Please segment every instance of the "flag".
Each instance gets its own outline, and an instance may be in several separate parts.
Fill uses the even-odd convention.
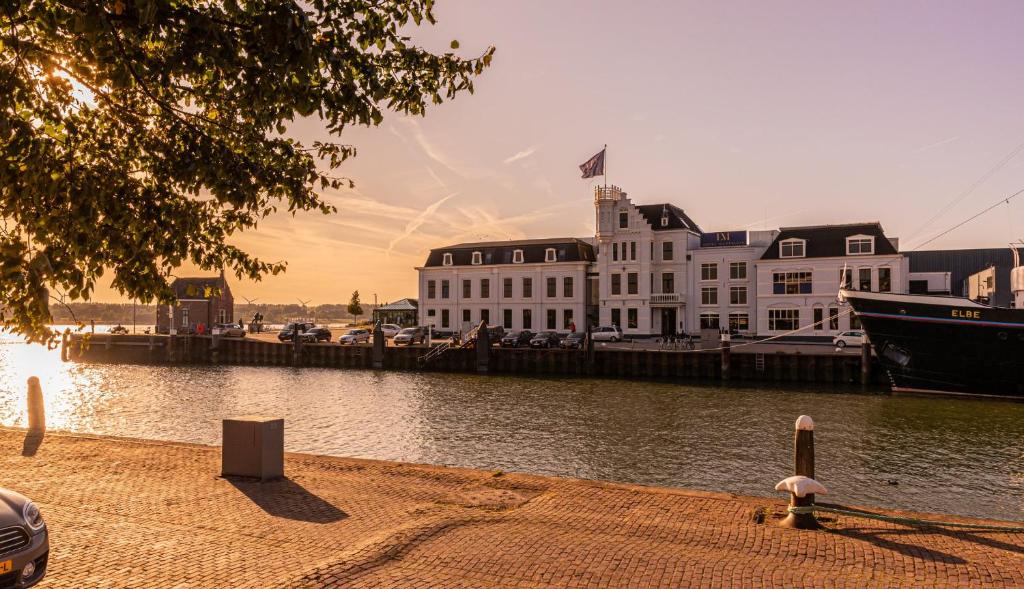
[[[579,167],[583,173],[582,178],[584,179],[602,175],[604,175],[605,161],[605,157],[606,147],[586,162],[580,165]]]

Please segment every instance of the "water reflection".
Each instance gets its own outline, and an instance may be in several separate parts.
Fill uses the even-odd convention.
[[[32,375],[40,376],[47,402],[47,419],[51,428],[104,434],[219,444],[221,418],[239,414],[266,413],[285,417],[288,450],[532,472],[767,495],[776,481],[790,473],[792,425],[797,414],[808,413],[817,421],[818,476],[843,502],[1024,520],[1021,440],[1024,433],[1024,404],[758,388],[728,388],[631,381],[504,377],[251,367],[161,367],[63,364],[58,353],[0,336],[0,424],[25,426],[25,380]]]

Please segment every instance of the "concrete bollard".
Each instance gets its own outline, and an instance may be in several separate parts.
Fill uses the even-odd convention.
[[[27,380],[28,388],[27,398],[28,412],[28,430],[32,433],[42,433],[45,429],[45,415],[44,400],[39,379],[33,375]]]
[[[806,507],[814,505],[815,492],[825,492],[824,488],[814,480],[815,461],[814,456],[814,422],[809,416],[801,415],[796,421],[795,425],[794,446],[794,469],[795,475],[781,482],[776,486],[776,490],[785,490],[791,493],[790,507]],[[816,519],[813,513],[789,513],[780,525],[784,527],[800,529],[818,529],[822,527]]]
[[[871,376],[871,345],[866,341],[861,345],[861,371],[860,378],[862,387],[870,384]]]

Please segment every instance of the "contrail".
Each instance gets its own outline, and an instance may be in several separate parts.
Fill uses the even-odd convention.
[[[537,147],[536,146],[532,146],[524,150],[520,151],[513,155],[503,161],[504,164],[509,164],[519,160],[523,159],[532,155],[536,151]]]
[[[426,208],[414,218],[408,222],[403,233],[390,242],[386,251],[389,255],[393,251],[394,247],[400,242],[414,233],[433,215],[434,215],[441,205],[445,202],[458,194],[457,192],[449,194]]]

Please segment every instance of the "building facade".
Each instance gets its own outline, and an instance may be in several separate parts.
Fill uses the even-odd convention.
[[[585,240],[573,238],[556,238],[460,244],[432,250],[424,266],[417,268],[419,275],[419,324],[432,326],[438,333],[465,332],[482,321],[514,330],[570,332],[572,328],[585,329],[589,314],[593,316],[593,282],[589,274],[595,258],[594,247]]]
[[[779,232],[778,231],[738,231],[710,232],[702,234],[699,248],[693,251],[691,265],[694,303],[690,308],[686,324],[696,329],[713,329],[728,328],[730,332],[742,335],[754,335],[757,330],[757,262]]]
[[[173,330],[178,333],[195,333],[198,326],[202,324],[208,329],[218,323],[234,323],[233,306],[233,297],[224,275],[213,277],[192,277],[175,279],[171,285],[177,299],[176,304],[172,307],[165,305],[157,305],[156,327],[157,333],[169,333]]]

